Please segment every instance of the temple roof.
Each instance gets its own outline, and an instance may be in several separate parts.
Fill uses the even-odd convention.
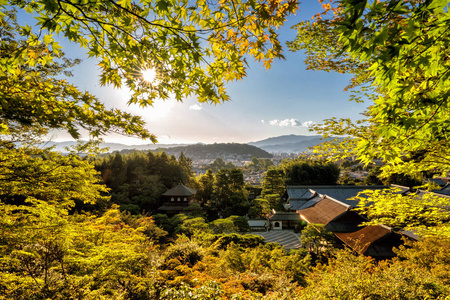
[[[351,206],[326,196],[318,202],[313,206],[302,210],[297,211],[303,219],[309,223],[316,224],[321,224],[325,225],[332,221],[346,212],[351,208]]]
[[[190,196],[195,195],[197,191],[186,186],[181,183],[178,185],[162,194],[164,196],[174,197],[177,196]]]
[[[358,252],[358,253],[368,255],[374,257],[389,257],[395,255],[392,250],[393,247],[398,247],[401,243],[400,236],[394,233],[390,227],[379,225],[374,225],[365,227],[355,232],[343,233],[334,233],[337,237],[352,249]]]
[[[290,204],[292,200],[306,200],[315,199],[318,195],[322,196],[326,195],[332,198],[352,206],[357,207],[358,201],[348,199],[357,196],[359,192],[366,190],[376,190],[390,188],[387,186],[365,186],[347,185],[349,186],[341,185],[331,185],[325,186],[311,185],[309,186],[287,186],[286,188],[289,198],[288,200]],[[295,206],[294,202],[291,203]]]

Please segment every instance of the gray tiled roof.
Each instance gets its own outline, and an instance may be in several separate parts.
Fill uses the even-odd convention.
[[[440,194],[450,196],[450,184],[447,184],[447,185],[443,187],[443,188],[439,190],[435,190],[434,192]]]
[[[446,186],[447,182],[440,178],[430,178],[426,179],[426,181],[431,182],[433,182],[441,187],[442,187]]]
[[[307,207],[299,207],[300,200],[305,200],[316,199],[317,195],[324,196],[326,195],[331,197],[348,205],[355,207],[358,202],[354,200],[348,200],[351,198],[357,196],[361,192],[365,190],[374,190],[390,188],[387,186],[361,186],[351,185],[353,186],[345,185],[317,186],[287,186],[286,189],[289,197],[288,204],[291,204],[290,210],[297,209],[303,209]],[[317,201],[311,203],[314,205]]]
[[[402,194],[406,194],[406,193],[410,192],[411,188],[404,186],[392,184],[389,186],[392,188],[400,189],[400,193]]]
[[[300,217],[298,213],[294,212],[276,212],[271,218],[270,216],[270,221],[300,221]]]
[[[290,200],[307,200],[313,197],[315,193],[315,192],[310,189],[309,187],[303,186],[287,186],[286,188],[289,199]]]
[[[164,196],[191,196],[196,194],[196,190],[194,189],[192,189],[180,183],[178,185],[162,194]]]
[[[351,198],[357,196],[361,192],[365,190],[372,190],[385,189],[389,187],[385,186],[325,186],[323,187],[317,187],[311,188],[316,192],[321,195],[326,195],[331,197],[346,204],[354,207],[357,206],[358,202],[354,200],[348,200]]]
[[[290,200],[289,202],[284,205],[284,206],[287,210],[294,211],[298,210],[301,207],[306,203],[310,201],[311,200]]]
[[[306,209],[307,208],[313,206],[325,197],[323,196],[318,195],[313,198],[309,200],[297,209],[298,210]]]

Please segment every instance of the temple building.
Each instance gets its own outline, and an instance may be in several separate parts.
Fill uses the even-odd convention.
[[[185,209],[195,202],[194,197],[197,191],[184,185],[183,183],[178,184],[178,185],[162,194],[163,198],[163,205],[157,209],[161,213],[167,214],[170,217],[180,213],[184,213]]]

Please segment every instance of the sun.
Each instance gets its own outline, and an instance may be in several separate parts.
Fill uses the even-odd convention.
[[[153,68],[149,68],[141,71],[142,77],[145,82],[155,84],[156,82],[156,77],[157,73],[156,72]]]

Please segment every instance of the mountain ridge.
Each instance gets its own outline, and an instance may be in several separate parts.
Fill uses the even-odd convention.
[[[323,139],[322,135],[296,135],[292,134],[290,135],[283,135],[281,136],[268,138],[260,141],[248,143],[250,145],[258,147],[271,153],[298,153],[310,150],[308,148],[329,140],[334,138],[329,138]]]
[[[182,144],[153,144],[133,145],[129,145],[118,143],[100,143],[100,148],[109,148],[108,152],[127,150],[150,150],[154,151],[160,149],[168,149],[188,147],[189,146],[196,147],[213,145],[223,145],[232,144],[253,146],[273,154],[274,153],[299,153],[309,150],[307,149],[331,138],[323,140],[321,135],[299,135],[291,134],[289,135],[285,135],[273,137],[257,141],[246,143],[222,143],[206,144],[202,143]],[[70,146],[76,145],[76,141],[70,141],[56,142],[50,141],[42,144],[46,146],[54,146],[55,151],[68,152],[63,148]],[[174,151],[167,151],[170,152],[179,152],[178,149]],[[209,147],[214,148],[214,146]]]

